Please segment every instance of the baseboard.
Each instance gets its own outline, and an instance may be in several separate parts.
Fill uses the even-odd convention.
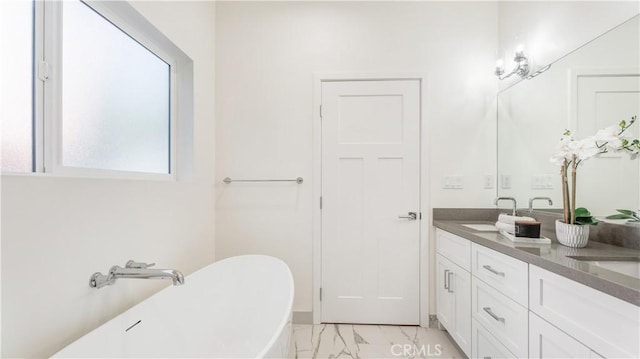
[[[313,312],[309,311],[294,311],[292,320],[293,324],[313,324]]]
[[[439,328],[439,320],[437,319],[437,315],[435,315],[431,314],[430,316],[429,314],[429,328]]]
[[[294,311],[292,320],[293,324],[313,324],[313,312],[309,311]],[[436,315],[431,314],[433,315],[429,315],[429,328],[439,328],[439,322]]]

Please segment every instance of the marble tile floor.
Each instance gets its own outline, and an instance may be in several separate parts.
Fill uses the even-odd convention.
[[[409,326],[326,324],[319,325],[293,325],[293,333],[290,343],[289,358],[294,359],[302,358],[323,359],[343,358],[362,359],[407,358],[466,358],[451,340],[446,333],[438,329]]]

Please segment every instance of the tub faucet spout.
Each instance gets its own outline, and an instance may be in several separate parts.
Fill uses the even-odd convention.
[[[174,285],[180,285],[184,284],[184,277],[181,272],[173,269],[157,269],[135,268],[123,268],[119,266],[113,266],[109,272],[109,274],[113,276],[114,279],[125,278],[150,279],[171,279]]]
[[[90,286],[96,288],[100,288],[107,285],[112,285],[117,279],[122,278],[153,279],[171,279],[174,285],[180,285],[184,284],[184,276],[180,271],[173,269],[148,269],[155,264],[138,263],[131,260],[126,263],[125,267],[121,267],[117,265],[112,266],[107,275],[104,275],[99,272],[94,273],[90,279]]]

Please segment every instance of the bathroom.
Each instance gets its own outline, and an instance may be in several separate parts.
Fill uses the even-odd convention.
[[[420,212],[419,229],[419,325],[426,327],[437,311],[436,229],[433,225],[433,208],[495,209],[496,196],[517,196],[519,208],[527,208],[527,199],[537,194],[528,184],[521,194],[502,190],[500,161],[502,128],[498,125],[498,94],[521,79],[516,75],[500,81],[494,73],[497,59],[503,59],[507,73],[514,67],[513,52],[522,44],[534,72],[640,13],[638,2],[531,2],[489,1],[359,2],[129,1],[131,16],[142,17],[193,62],[184,70],[194,76],[179,94],[174,176],[170,180],[48,171],[2,171],[1,184],[2,357],[49,357],[87,333],[171,284],[167,281],[119,280],[115,285],[97,290],[88,286],[90,275],[131,259],[179,269],[186,276],[206,266],[229,257],[261,253],[281,259],[290,267],[295,285],[293,321],[300,324],[320,323],[319,294],[320,172],[318,145],[322,80],[390,79],[407,78],[420,80],[419,181],[415,207],[400,212]],[[224,183],[224,179],[303,179],[302,183]],[[1,109],[21,98],[2,83]],[[550,157],[563,128],[541,138]],[[6,27],[10,2],[2,2],[2,38],[10,29]],[[2,78],[12,67],[14,58],[2,51]],[[560,175],[551,178],[556,190],[560,187]],[[510,210],[509,202],[498,202],[501,209]],[[529,83],[546,78],[543,73]],[[528,165],[526,156],[519,164]]]

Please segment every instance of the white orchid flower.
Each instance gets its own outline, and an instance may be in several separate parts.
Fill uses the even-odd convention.
[[[593,136],[585,138],[581,140],[575,140],[569,130],[565,131],[558,144],[555,153],[549,158],[551,162],[561,167],[560,173],[562,178],[563,214],[564,222],[574,224],[578,219],[575,208],[576,192],[575,186],[577,169],[581,162],[602,153],[623,151],[629,154],[632,160],[640,157],[640,139],[623,137],[622,134],[637,120],[637,116],[633,116],[629,122],[622,121],[616,126],[611,126],[600,130]]]
[[[611,151],[617,151],[622,150],[623,142],[619,135],[620,129],[618,126],[610,126],[600,130],[595,134],[594,138],[598,145],[602,146],[606,146],[607,149]]]
[[[570,145],[572,151],[580,161],[586,160],[604,151],[599,148],[594,137],[587,137],[587,138],[577,141],[572,142]]]
[[[550,157],[549,161],[554,164],[561,166],[567,161],[571,161],[573,157],[573,153],[570,148],[570,144],[574,141],[572,134],[567,130],[563,135],[560,140],[556,147],[557,151]]]

